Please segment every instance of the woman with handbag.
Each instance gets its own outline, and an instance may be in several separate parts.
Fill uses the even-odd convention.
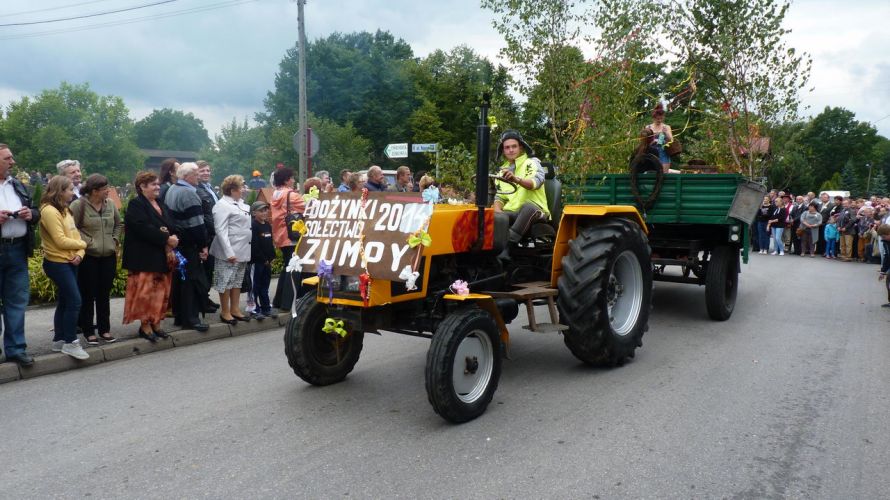
[[[82,301],[79,316],[79,325],[88,345],[98,345],[100,339],[109,343],[117,341],[110,332],[110,294],[117,271],[117,258],[123,224],[116,206],[108,201],[109,188],[107,178],[100,174],[92,174],[86,180],[81,188],[81,197],[74,201],[70,208],[81,237],[87,244],[86,252],[78,272],[78,284]]]
[[[246,185],[241,175],[233,175],[225,178],[221,185],[222,198],[213,206],[213,213],[215,236],[210,248],[210,253],[215,259],[212,287],[220,294],[220,320],[233,326],[240,321],[246,322],[251,319],[240,311],[240,293],[246,270],[251,254],[251,220],[249,208],[241,199]]]
[[[170,297],[173,270],[178,267],[178,260],[173,251],[179,244],[179,238],[172,232],[173,224],[165,206],[159,202],[160,186],[157,175],[151,172],[140,172],[136,177],[134,184],[137,196],[129,202],[125,216],[126,237],[124,241],[122,267],[128,270],[123,324],[140,321],[139,336],[153,343],[168,336],[159,326],[165,317]]]
[[[296,241],[290,233],[289,227],[293,221],[301,216],[305,209],[305,203],[301,195],[294,188],[295,181],[293,170],[287,167],[275,170],[273,177],[273,183],[275,187],[270,205],[272,217],[271,221],[274,245],[281,251],[284,265],[280,275],[272,302],[273,307],[285,311],[289,311],[295,297],[295,288],[298,294],[300,287],[300,276],[296,273],[287,273],[286,268],[295,250]]]

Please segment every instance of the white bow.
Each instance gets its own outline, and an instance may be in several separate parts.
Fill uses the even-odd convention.
[[[286,268],[286,272],[302,272],[302,266],[305,262],[302,260],[298,254],[294,253]]]
[[[416,285],[416,281],[419,276],[418,272],[412,270],[411,266],[406,265],[399,275],[399,279],[405,280],[406,288],[407,291],[412,291],[417,289]]]

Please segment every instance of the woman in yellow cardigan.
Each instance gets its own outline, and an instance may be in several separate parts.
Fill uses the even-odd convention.
[[[43,269],[45,273],[57,286],[57,305],[54,317],[54,329],[53,350],[61,352],[77,359],[86,359],[90,356],[80,346],[76,331],[81,303],[81,298],[77,282],[77,266],[81,263],[87,245],[81,238],[68,207],[74,195],[74,188],[72,183],[67,177],[59,175],[50,180],[40,202],[40,232],[44,253]]]

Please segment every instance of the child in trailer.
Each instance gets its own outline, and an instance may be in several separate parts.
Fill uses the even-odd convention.
[[[256,302],[256,307],[253,315],[255,319],[262,320],[272,315],[272,308],[268,292],[272,275],[271,262],[276,257],[272,234],[272,228],[270,222],[270,208],[268,204],[262,201],[256,201],[251,206],[251,213],[253,217],[251,228],[252,233],[251,252],[251,263],[253,270],[253,284],[252,293]]]

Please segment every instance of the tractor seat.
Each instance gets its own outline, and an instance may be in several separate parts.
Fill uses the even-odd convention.
[[[560,220],[563,206],[561,196],[561,182],[557,177],[557,168],[551,162],[541,163],[546,169],[544,188],[548,204],[548,208],[551,215],[550,223],[554,228],[558,227]]]

